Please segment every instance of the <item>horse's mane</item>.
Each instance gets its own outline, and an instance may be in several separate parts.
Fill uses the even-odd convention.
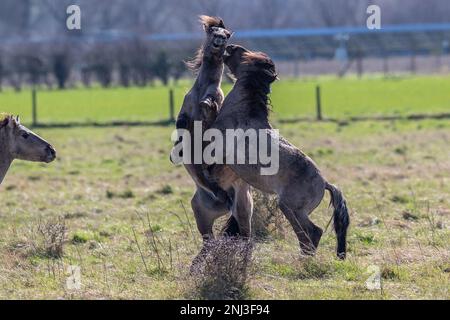
[[[212,27],[219,27],[225,29],[227,29],[226,28],[223,21],[220,17],[215,17],[204,15],[200,15],[199,17],[199,21],[206,29]]]
[[[190,60],[184,62],[188,69],[194,72],[197,72],[200,68],[202,64],[203,56],[203,46],[198,49],[194,58]]]
[[[9,120],[15,121],[14,116],[12,114],[6,113],[0,113],[0,128],[3,128],[9,121]],[[8,121],[6,121],[7,119]]]
[[[245,99],[248,103],[251,109],[251,114],[256,116],[261,115],[268,119],[269,112],[272,108],[270,99],[268,95],[271,91],[270,86],[273,81],[277,78],[273,62],[265,53],[259,52],[246,52],[243,57],[244,59],[243,64],[252,65],[252,67],[245,71],[245,75],[242,76],[240,81],[247,93]],[[263,64],[269,64],[273,66],[273,72],[267,69],[267,67]]]
[[[243,55],[244,63],[248,64],[267,63],[273,63],[269,56],[266,54],[262,52],[258,52],[248,51],[250,52],[245,52]]]
[[[203,26],[204,29],[207,30],[212,27],[219,27],[225,29],[227,29],[226,28],[223,21],[220,17],[215,17],[204,15],[200,15],[199,17],[199,21]],[[191,70],[192,71],[197,72],[200,68],[202,64],[203,56],[203,48],[203,44],[197,51],[195,56],[192,60],[184,61],[187,68]]]

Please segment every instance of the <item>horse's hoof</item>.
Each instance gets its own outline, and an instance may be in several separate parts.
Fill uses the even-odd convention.
[[[346,252],[341,252],[337,253],[337,255],[338,259],[343,260],[347,259],[346,258]]]
[[[199,106],[202,108],[207,110],[211,108],[212,107],[212,103],[211,99],[206,99],[201,101],[200,100]]]
[[[323,233],[322,229],[318,227],[315,227],[313,231],[309,235],[307,239],[305,239],[305,242],[300,242],[300,246],[302,251],[304,255],[310,256],[314,256],[316,252],[321,238]]]
[[[306,244],[302,243],[300,244],[301,250],[301,255],[306,256],[314,256],[316,253],[316,248],[311,245],[312,244]]]

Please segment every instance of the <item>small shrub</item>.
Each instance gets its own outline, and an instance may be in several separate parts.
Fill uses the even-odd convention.
[[[375,243],[376,241],[375,237],[373,234],[367,233],[355,233],[355,235],[358,241],[359,241],[366,245],[370,245]]]
[[[119,195],[120,198],[126,199],[130,198],[134,198],[135,196],[133,192],[134,191],[127,189],[129,190],[126,190],[120,194]]]
[[[109,199],[116,198],[127,199],[134,198],[135,196],[132,190],[128,189],[124,191],[119,193],[114,192],[110,190],[107,190],[106,193],[106,197]]]
[[[403,219],[410,221],[416,221],[420,218],[418,216],[414,214],[407,211],[404,211],[402,214]]]
[[[72,213],[66,213],[64,216],[65,219],[75,219],[82,218],[87,216],[87,213],[83,212],[74,212]]]
[[[173,190],[171,186],[170,185],[166,185],[164,186],[160,189],[157,192],[157,193],[165,195],[172,194],[173,192]]]
[[[395,153],[401,155],[406,155],[407,151],[407,147],[405,146],[398,146],[400,147],[396,147],[394,150]]]
[[[159,232],[160,232],[164,229],[163,228],[162,226],[157,224],[158,225],[152,225],[150,231],[154,233]]]
[[[87,233],[82,231],[78,231],[74,233],[71,240],[73,244],[80,244],[88,242],[92,237]]]
[[[327,261],[321,261],[315,257],[307,257],[301,264],[298,273],[298,278],[303,280],[310,279],[323,279],[331,276],[334,271],[334,267],[332,263]]]
[[[38,224],[38,230],[43,240],[43,249],[46,256],[53,258],[61,258],[63,255],[63,251],[64,243],[66,239],[66,231],[67,231],[64,219],[60,218],[55,221],[50,221]]]
[[[381,276],[383,279],[390,280],[400,280],[401,276],[400,277],[400,273],[397,269],[390,266],[383,266],[381,272]]]
[[[284,237],[285,232],[283,227],[284,223],[284,217],[279,208],[276,197],[267,195],[257,190],[253,190],[252,193],[254,206],[254,210],[252,220],[252,231],[253,237],[257,240],[266,240],[272,235]]]
[[[391,197],[391,201],[397,203],[405,204],[409,202],[409,198],[405,196],[399,195],[393,195],[395,196]]]
[[[233,300],[246,298],[248,291],[247,283],[248,271],[252,262],[252,243],[241,239],[224,237],[220,239],[209,241],[203,248],[201,252],[194,262],[191,271],[194,281],[195,287],[195,291],[194,295],[201,299],[212,300]]]
[[[67,230],[63,218],[59,218],[55,220],[42,221],[40,220],[35,224],[31,225],[26,229],[19,232],[18,238],[14,238],[9,246],[9,250],[26,258],[37,256],[58,259],[62,257],[64,253],[64,246],[66,239]]]

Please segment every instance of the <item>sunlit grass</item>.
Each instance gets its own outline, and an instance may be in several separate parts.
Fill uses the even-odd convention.
[[[438,76],[426,76],[385,78],[376,76],[359,79],[354,77],[340,79],[329,76],[325,77],[298,79],[285,79],[274,84],[271,97],[274,115],[279,118],[306,117],[314,116],[316,100],[315,93],[316,85],[320,85],[322,94],[322,110],[324,116],[343,119],[354,116],[399,115],[450,112],[450,77]],[[116,87],[105,89],[99,87],[70,89],[61,91],[40,89],[37,96],[38,104],[38,120],[44,123],[134,121],[155,121],[169,119],[169,88],[157,84],[153,86],[124,88]],[[31,92],[27,89],[17,93],[9,89],[0,93],[0,111],[20,114],[26,123],[31,121]],[[192,85],[190,81],[182,81],[177,85],[173,85],[175,96],[175,114],[182,105],[183,98]],[[226,94],[232,85],[224,83],[223,87]]]
[[[0,188],[0,270],[0,298],[97,298],[130,299],[143,298],[178,299],[191,296],[192,280],[188,275],[191,262],[198,252],[201,242],[190,205],[195,186],[183,167],[172,165],[168,159],[171,127],[150,127],[38,129],[38,133],[53,143],[58,152],[58,160],[50,165],[15,161]],[[277,126],[282,134],[314,159],[328,180],[341,188],[347,199],[351,216],[348,259],[342,263],[335,258],[335,237],[331,227],[323,235],[316,258],[300,258],[298,243],[289,225],[284,221],[282,231],[255,244],[253,255],[254,263],[249,273],[247,297],[257,299],[405,299],[430,298],[449,299],[449,255],[450,191],[448,149],[450,123],[446,120],[427,121],[359,122],[343,126],[335,123],[300,123]],[[54,259],[27,249],[41,246],[41,239],[33,232],[40,223],[54,220],[61,216],[67,229],[62,258]],[[328,207],[328,194],[310,218],[324,230],[333,212]],[[81,266],[82,288],[73,292],[66,289],[67,269],[71,265]],[[369,290],[366,286],[370,266],[380,267],[383,290]]]

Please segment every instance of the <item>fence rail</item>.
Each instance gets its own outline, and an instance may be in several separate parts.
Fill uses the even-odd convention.
[[[356,79],[336,80],[324,78],[320,82],[293,79],[279,82],[274,85],[271,100],[273,104],[272,119],[288,122],[305,120],[314,121],[384,120],[401,119],[446,118],[450,111],[450,91],[443,89],[450,86],[450,77],[414,77],[395,79],[370,79],[364,80]],[[98,125],[131,125],[172,124],[181,105],[183,97],[192,83],[185,83],[181,85],[169,87],[158,86],[154,87],[114,88],[105,89],[101,88],[58,90],[47,90],[35,88],[17,93],[11,90],[0,91],[0,111],[19,114],[24,122],[36,126],[62,126],[77,125],[81,126]],[[224,84],[224,90],[227,94],[231,88],[231,84]]]
[[[125,125],[152,124],[167,124],[175,122],[175,106],[174,89],[169,87],[168,92],[168,116],[165,120],[164,118],[158,120],[152,119],[142,119],[139,121],[125,121],[127,120],[119,121],[117,120],[104,123],[102,124],[117,125]],[[70,125],[70,123],[52,123],[47,124],[38,121],[38,105],[37,96],[38,96],[36,88],[31,89],[31,103],[32,125],[33,127],[44,126],[55,126]],[[321,88],[318,84],[316,87],[316,120],[319,121],[323,120],[322,114],[321,97]],[[90,122],[84,124],[86,125],[93,125],[100,126],[101,122],[95,122]],[[71,123],[74,125],[76,123]]]

